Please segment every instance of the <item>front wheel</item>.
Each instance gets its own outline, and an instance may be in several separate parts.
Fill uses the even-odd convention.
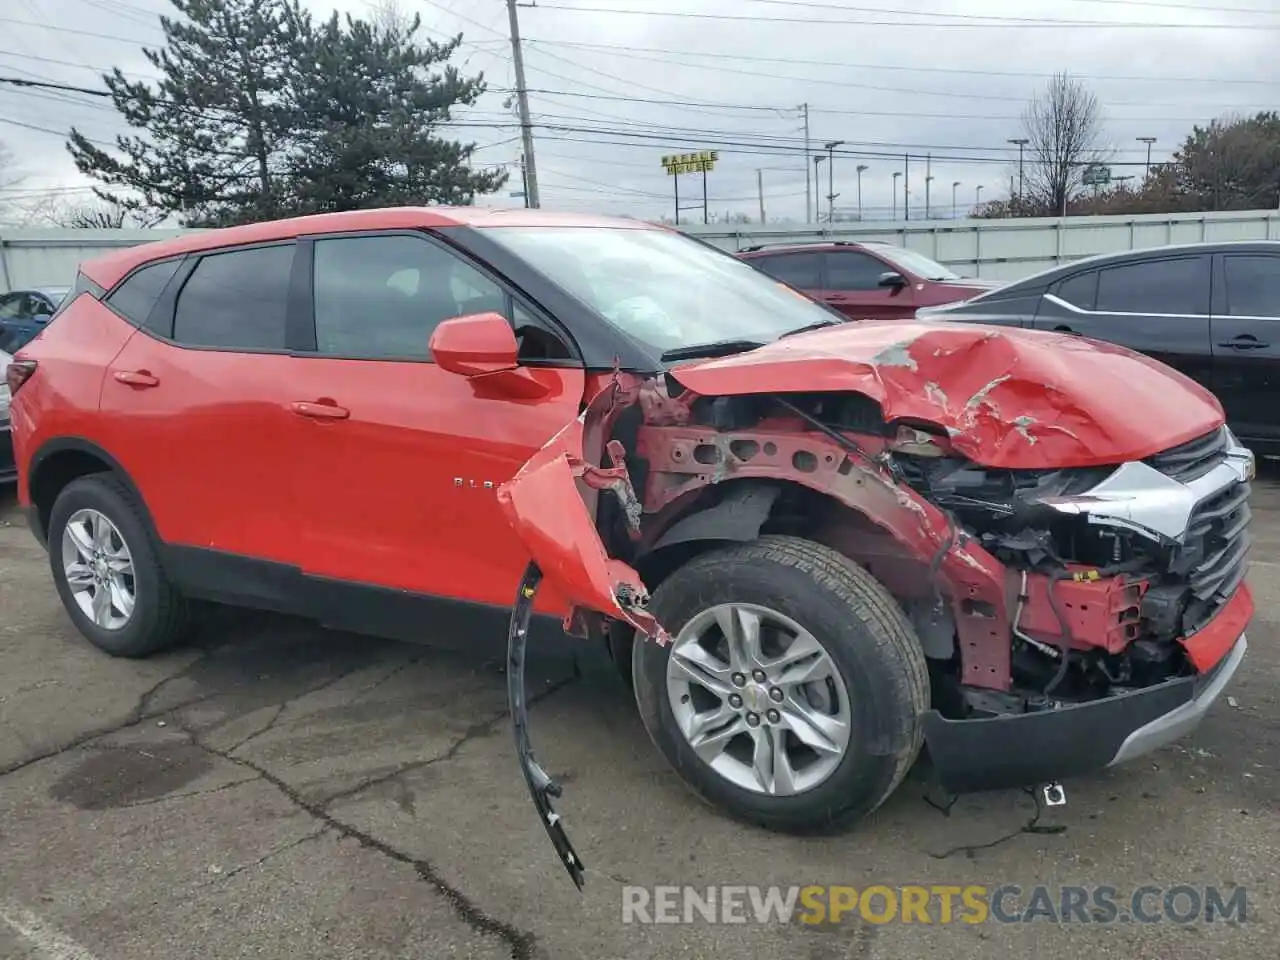
[[[921,646],[896,601],[868,572],[834,550],[800,538],[773,536],[702,554],[668,577],[654,594],[649,608],[674,639],[667,648],[637,637],[633,647],[633,681],[641,717],[650,736],[672,766],[698,795],[736,818],[783,832],[808,833],[835,828],[874,811],[899,785],[922,746],[921,717],[929,704],[927,669]]]

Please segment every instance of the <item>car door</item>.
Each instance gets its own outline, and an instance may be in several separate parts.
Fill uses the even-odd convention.
[[[292,486],[297,456],[288,382],[291,363],[287,336],[291,274],[296,244],[289,242],[220,250],[145,267],[127,279],[106,301],[109,307],[140,326],[109,365],[102,386],[100,409],[104,445],[138,486],[166,548],[165,565],[182,582],[199,581],[215,594],[254,598],[287,609],[285,585],[267,574],[263,561],[291,565],[298,555],[299,519],[293,503]]]
[[[1280,268],[1280,254],[1242,253],[1223,254],[1216,257],[1214,303],[1211,325],[1215,391],[1223,404],[1229,422],[1238,436],[1251,440],[1280,441]]]
[[[1212,389],[1210,331],[1211,257],[1201,254],[1146,258],[1110,267],[1095,268],[1062,278],[1045,294],[1033,324],[1037,328],[1079,335],[1123,345],[1168,364]]]
[[[395,613],[384,603],[361,604],[371,593],[341,588],[374,586],[395,591],[508,607],[528,557],[498,509],[495,489],[581,410],[586,374],[567,335],[490,273],[437,239],[415,231],[315,237],[304,244],[311,256],[315,338],[311,349],[299,355],[291,379],[299,498],[305,515],[303,573],[326,588],[321,600],[325,622],[398,635],[401,625],[377,619]],[[436,325],[455,316],[488,311],[501,313],[514,323],[525,366],[549,391],[532,399],[495,394],[433,363],[428,344]]]
[[[830,250],[823,255],[823,288],[818,297],[830,306],[851,319],[902,319],[914,316],[917,304],[912,279],[897,269],[866,253],[854,250]],[[903,278],[903,284],[889,287],[881,285],[881,278],[887,273],[896,273]]]

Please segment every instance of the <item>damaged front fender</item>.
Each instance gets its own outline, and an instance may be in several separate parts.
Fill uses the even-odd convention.
[[[537,588],[545,576],[573,604],[564,626],[572,633],[589,613],[625,622],[647,637],[665,645],[669,638],[661,626],[644,608],[648,601],[647,589],[634,569],[608,556],[596,528],[594,509],[599,491],[616,496],[632,529],[638,532],[641,506],[626,469],[622,446],[616,441],[602,443],[611,415],[620,403],[621,385],[616,378],[590,401],[583,413],[561,431],[496,492],[500,507],[532,558],[517,593],[508,635],[508,700],[519,763],[535,807],[563,865],[579,890],[584,884],[583,868],[550,801],[561,796],[561,787],[538,765],[529,737],[524,668],[529,623]],[[613,463],[611,467],[592,466],[606,450]]]

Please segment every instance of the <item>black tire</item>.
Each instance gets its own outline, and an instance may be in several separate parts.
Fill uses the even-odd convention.
[[[97,473],[74,480],[59,493],[50,513],[48,547],[51,570],[60,598],[77,629],[95,646],[113,656],[135,658],[143,657],[171,646],[183,635],[189,619],[186,601],[169,582],[158,562],[155,544],[144,521],[141,506],[127,486],[111,473]],[[97,625],[81,611],[65,579],[62,544],[65,526],[75,512],[87,508],[98,510],[114,524],[127,545],[133,560],[136,601],[131,620],[119,630],[107,630]]]
[[[678,727],[668,698],[666,680],[670,648],[637,638],[632,651],[634,687],[641,718],[651,738],[685,783],[699,796],[737,819],[776,831],[799,834],[832,832],[874,811],[893,793],[914,762],[922,745],[921,717],[929,705],[928,669],[922,648],[902,610],[887,590],[862,567],[830,548],[796,537],[770,536],[702,554],[671,575],[654,593],[649,609],[674,637],[697,612],[722,603],[752,603],[769,607],[804,626],[823,644],[844,680],[849,696],[853,728],[846,754],[828,778],[805,792],[782,797],[753,792],[724,779],[697,756]]]

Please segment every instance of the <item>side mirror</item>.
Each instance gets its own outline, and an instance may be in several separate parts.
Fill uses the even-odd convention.
[[[429,341],[431,355],[439,367],[451,373],[471,378],[517,368],[518,346],[511,324],[499,313],[487,312],[452,318],[441,323],[436,327]]]
[[[878,282],[878,286],[887,288],[900,289],[908,285],[907,279],[900,273],[893,271],[888,271],[880,275]]]

